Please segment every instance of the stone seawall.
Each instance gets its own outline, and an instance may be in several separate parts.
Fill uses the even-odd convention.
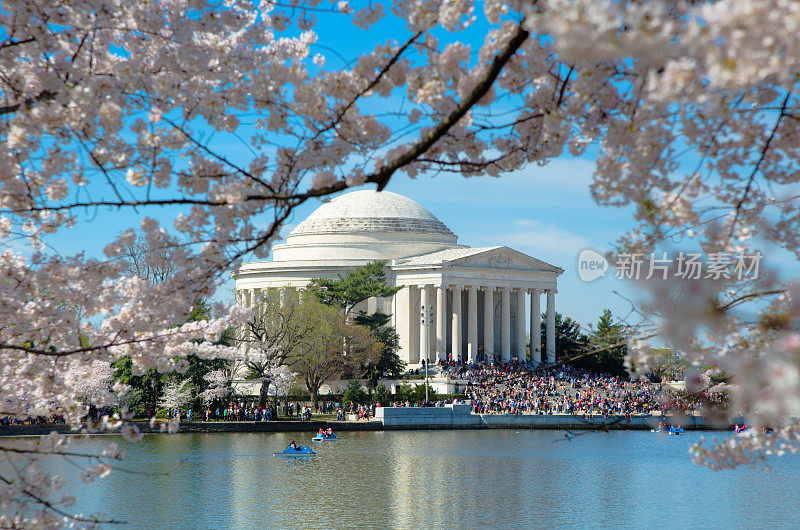
[[[515,415],[471,414],[471,405],[448,405],[441,407],[377,408],[375,420],[354,422],[319,421],[219,422],[181,422],[180,433],[222,433],[297,432],[315,432],[329,427],[336,431],[416,430],[431,429],[521,429],[581,430],[649,430],[659,422],[678,423],[686,430],[732,430],[733,425],[716,425],[705,421],[702,417],[696,416],[681,419],[663,418],[659,416],[635,416],[631,418],[617,416],[585,418],[581,416],[565,415]],[[66,424],[46,424],[42,425],[18,425],[0,426],[0,436],[22,436],[47,434],[53,431],[66,434],[72,432]],[[145,433],[160,433],[158,423],[151,429],[148,422],[134,422]]]
[[[315,432],[322,428],[331,428],[337,431],[367,431],[384,430],[381,421],[372,421],[352,422],[320,421],[276,421],[258,422],[252,421],[220,422],[181,422],[179,433],[238,433],[281,432]],[[40,425],[0,425],[0,436],[35,436],[47,434],[53,431],[63,434],[80,434],[71,430],[67,424],[44,424]],[[152,429],[148,422],[135,420],[134,424],[138,426],[143,433],[162,433],[158,421]]]
[[[471,414],[471,405],[446,405],[442,407],[418,408],[379,408],[376,412],[376,419],[380,420],[385,430],[434,429],[538,429],[569,430],[649,430],[662,421],[669,423],[679,423],[686,430],[732,430],[733,426],[712,424],[697,416],[677,418],[654,416],[634,416],[630,418],[623,416],[596,417],[586,418],[576,415],[513,415]]]

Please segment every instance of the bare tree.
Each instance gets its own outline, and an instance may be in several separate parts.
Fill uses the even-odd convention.
[[[125,274],[129,277],[135,277],[154,283],[161,283],[175,275],[178,271],[176,260],[176,255],[181,247],[181,242],[178,238],[165,233],[149,234],[139,230],[126,233],[127,237],[122,238],[125,242],[123,252],[115,258],[126,265]]]
[[[240,333],[238,343],[244,354],[242,364],[247,371],[247,377],[261,382],[259,394],[259,406],[264,407],[267,403],[269,388],[277,367],[285,366],[294,346],[315,331],[315,322],[305,317],[301,311],[301,299],[290,296],[284,296],[278,289],[271,289],[259,297],[253,304],[254,314]]]

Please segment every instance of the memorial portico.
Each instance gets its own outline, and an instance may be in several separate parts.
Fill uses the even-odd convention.
[[[261,290],[273,288],[296,289],[304,287],[313,277],[333,277],[376,259],[386,260],[387,283],[401,288],[392,298],[370,300],[355,309],[370,312],[378,310],[392,315],[392,322],[400,337],[400,357],[412,366],[420,364],[427,354],[429,361],[450,359],[507,361],[512,359],[555,362],[555,298],[558,276],[563,273],[562,269],[505,246],[471,248],[458,244],[456,236],[426,209],[411,199],[391,192],[358,191],[342,195],[321,206],[289,234],[286,243],[275,246],[273,260],[243,265],[236,274],[237,297],[240,302],[251,306]],[[541,348],[540,296],[546,294],[545,350],[543,359]],[[531,338],[531,358],[526,357],[528,332]]]

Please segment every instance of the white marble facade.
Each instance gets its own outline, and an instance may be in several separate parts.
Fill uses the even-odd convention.
[[[420,204],[404,196],[390,192],[356,191],[339,196],[322,205],[288,235],[285,243],[274,246],[272,261],[245,264],[235,273],[237,297],[240,303],[251,304],[262,289],[302,289],[314,277],[332,277],[374,260],[385,260],[388,283],[402,288],[392,299],[371,299],[358,308],[370,312],[377,310],[392,314],[392,322],[400,336],[400,356],[411,365],[417,365],[427,355],[430,360],[462,358],[470,362],[487,358],[502,361],[527,358],[526,339],[530,329],[533,343],[532,362],[555,361],[555,338],[554,321],[557,278],[564,270],[504,246],[472,248],[457,244],[457,236]],[[547,317],[545,355],[540,351],[541,296],[545,293]]]

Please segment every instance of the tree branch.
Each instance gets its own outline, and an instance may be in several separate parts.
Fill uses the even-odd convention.
[[[49,101],[55,99],[56,93],[51,91],[43,90],[36,96],[28,98],[19,103],[0,107],[0,115],[10,114],[20,109],[24,105],[27,109],[39,101]]]

